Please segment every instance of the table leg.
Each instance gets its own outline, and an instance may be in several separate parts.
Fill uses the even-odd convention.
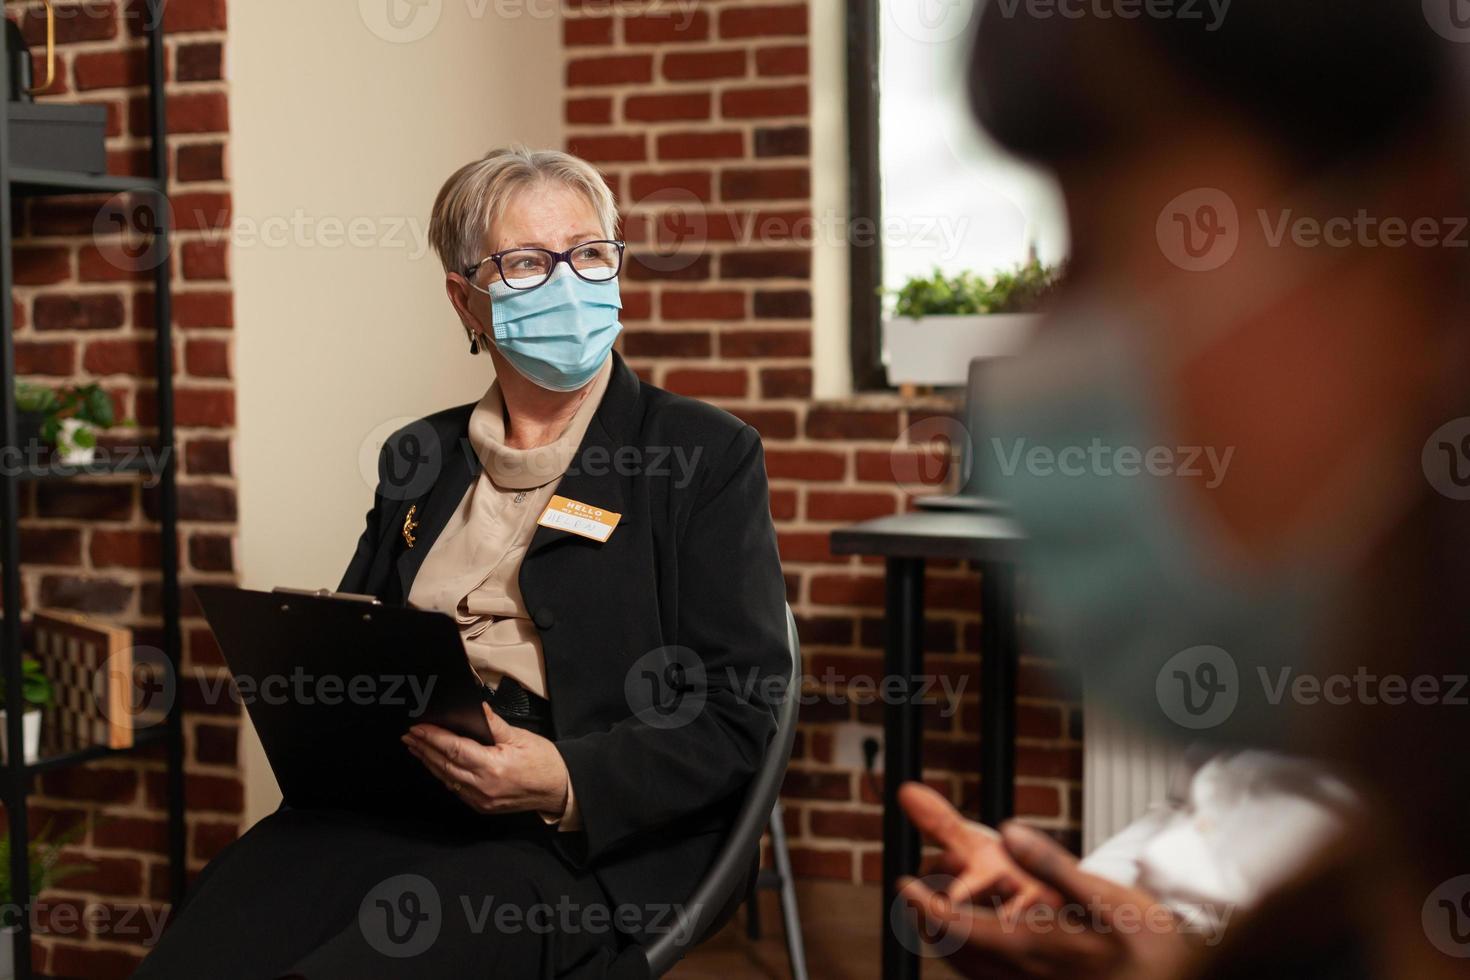
[[[980,651],[981,657],[981,701],[980,744],[981,753],[980,816],[982,823],[995,826],[1014,815],[1015,748],[1016,730],[1016,687],[1019,652],[1015,600],[1015,570],[1010,564],[984,563],[980,569],[982,578]]]
[[[916,980],[919,973],[915,952],[920,948],[910,916],[893,914],[897,879],[918,871],[920,852],[919,835],[897,803],[897,791],[903,782],[922,778],[922,706],[913,702],[919,689],[914,677],[922,671],[922,644],[924,613],[924,560],[891,557],[886,564],[886,617],[885,672],[889,691],[903,695],[884,700],[884,764],[882,974],[885,980]]]

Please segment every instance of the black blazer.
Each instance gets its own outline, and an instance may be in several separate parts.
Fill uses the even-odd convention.
[[[519,584],[542,643],[557,746],[565,760],[582,815],[583,831],[556,834],[557,846],[577,865],[593,870],[615,903],[639,905],[645,924],[663,907],[685,901],[708,869],[774,732],[774,705],[789,671],[782,576],[771,517],[761,441],[755,430],[721,409],[643,383],[616,352],[607,390],[557,494],[623,515],[606,543],[538,525],[519,570]],[[388,438],[379,461],[379,486],[361,538],[339,589],[402,604],[427,553],[481,468],[466,431],[473,404],[423,418]],[[403,527],[411,506],[418,524],[414,548],[407,548]],[[663,678],[661,704],[654,705],[650,674]]]

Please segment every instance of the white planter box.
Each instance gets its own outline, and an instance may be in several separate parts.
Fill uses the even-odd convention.
[[[23,713],[23,735],[24,757],[26,762],[35,762],[39,758],[42,712],[38,710],[28,710]],[[8,759],[8,734],[6,712],[0,709],[0,760]],[[0,973],[0,980],[3,980],[3,973]]]
[[[0,980],[14,980],[15,974],[15,940],[18,929],[17,925],[0,929]]]
[[[1041,317],[1037,314],[994,314],[990,315],[885,318],[883,322],[883,358],[890,384],[920,384],[946,386],[965,386],[968,381],[968,368],[972,359],[1010,356],[1016,353],[1029,337]]]

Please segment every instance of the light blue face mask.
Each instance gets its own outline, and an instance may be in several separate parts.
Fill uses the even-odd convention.
[[[1293,723],[1292,699],[1279,682],[1312,666],[1314,649],[1323,642],[1327,599],[1340,583],[1338,563],[1295,557],[1248,571],[1229,560],[1221,534],[1187,482],[1201,480],[1206,492],[1229,476],[1230,447],[1180,447],[1169,435],[1144,350],[1118,313],[1104,309],[1058,321],[1018,358],[996,361],[981,385],[987,432],[974,434],[991,495],[1008,501],[1027,538],[1021,569],[1041,635],[1072,667],[1085,673],[1087,690],[1126,719],[1174,737],[1275,744],[1287,739]]]
[[[618,280],[594,283],[584,280],[560,263],[542,286],[527,290],[513,289],[498,279],[487,289],[480,289],[492,298],[492,330],[496,347],[519,373],[541,387],[557,391],[576,391],[592,379],[605,361],[622,327],[618,317],[621,306]]]

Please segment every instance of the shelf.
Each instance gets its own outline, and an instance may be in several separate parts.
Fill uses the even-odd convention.
[[[160,725],[134,732],[134,744],[126,748],[116,749],[103,745],[91,746],[51,756],[46,756],[27,764],[25,768],[28,775],[64,768],[104,758],[129,755],[139,749],[164,742],[167,737],[166,725]],[[0,768],[0,782],[5,779],[6,771]]]
[[[139,453],[134,457],[84,466],[55,463],[48,463],[32,469],[23,464],[15,477],[22,481],[49,481],[87,477],[118,476],[134,476],[153,473],[153,466],[159,462],[160,453],[155,449],[149,454]]]
[[[162,189],[161,184],[155,179],[109,175],[98,175],[28,168],[10,168],[6,171],[14,193],[18,196],[51,196],[85,194],[156,193]]]

